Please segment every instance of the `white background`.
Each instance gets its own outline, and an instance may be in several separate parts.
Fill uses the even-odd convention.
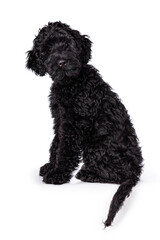
[[[160,207],[160,155],[159,151],[160,119],[159,110],[160,98],[159,94],[160,70],[160,2],[152,0],[101,1],[52,0],[38,1],[7,1],[1,1],[0,12],[0,75],[0,139],[1,143],[0,158],[1,163],[0,180],[0,217],[1,223],[0,238],[4,240],[53,239],[97,239],[160,239],[159,225]],[[71,183],[58,186],[44,184],[39,176],[39,167],[48,162],[49,156],[48,150],[53,136],[51,115],[48,105],[48,97],[51,80],[49,76],[38,77],[25,68],[26,57],[25,52],[31,49],[33,40],[39,29],[49,22],[59,20],[68,23],[71,27],[77,29],[83,34],[88,34],[93,42],[92,53],[94,59],[90,62],[99,70],[105,81],[109,83],[119,95],[129,112],[140,140],[145,161],[145,166],[141,181],[134,190],[115,219],[113,226],[104,230],[102,221],[106,219],[110,202],[118,186],[110,184],[99,184],[85,183],[72,179]]]

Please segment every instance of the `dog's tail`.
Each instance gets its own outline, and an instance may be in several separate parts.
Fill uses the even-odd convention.
[[[130,197],[129,196],[131,192],[133,187],[137,184],[138,180],[128,179],[120,185],[111,202],[107,219],[104,223],[105,227],[110,226],[116,214],[122,206],[124,201],[125,201],[126,197]]]

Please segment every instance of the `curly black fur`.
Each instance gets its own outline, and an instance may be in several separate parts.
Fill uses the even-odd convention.
[[[51,77],[53,81],[49,97],[51,113],[54,120],[54,127],[55,135],[50,148],[50,161],[40,168],[40,175],[45,183],[56,184],[62,184],[70,181],[73,171],[77,168],[82,156],[84,164],[76,176],[79,179],[86,182],[113,183],[120,185],[114,196],[110,206],[108,217],[104,224],[110,226],[116,214],[122,205],[126,197],[130,194],[132,187],[136,185],[139,180],[142,170],[142,157],[137,136],[134,129],[127,111],[118,96],[102,78],[96,69],[92,66],[87,64],[91,56],[91,42],[87,35],[82,35],[77,31],[72,29],[67,25],[60,22],[50,23],[41,29],[34,40],[33,49],[28,52],[27,67],[33,70],[37,75],[44,76],[47,72]]]

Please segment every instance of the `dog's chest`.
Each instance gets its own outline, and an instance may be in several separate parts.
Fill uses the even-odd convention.
[[[73,104],[74,96],[75,94],[72,88],[71,87],[65,88],[67,87],[62,87],[55,91],[55,95],[56,95],[55,97],[58,103],[65,107],[68,107]]]
[[[63,107],[64,110],[66,114],[74,116],[74,118],[78,117],[79,116],[83,118],[87,116],[91,116],[95,114],[95,103],[96,103],[95,99],[92,99],[89,93],[90,93],[90,91],[86,89],[86,87],[81,84],[77,84],[79,83],[72,85],[68,86],[64,86],[60,88],[55,89],[54,93],[55,95],[54,100],[55,98],[55,100],[59,106]]]
[[[66,108],[66,110],[69,109],[73,109],[75,104],[76,104],[77,100],[77,98],[78,100],[80,95],[81,97],[83,91],[79,85],[75,84],[76,85],[62,87],[57,89],[56,88],[53,94],[55,95],[55,98],[58,104],[59,104]]]

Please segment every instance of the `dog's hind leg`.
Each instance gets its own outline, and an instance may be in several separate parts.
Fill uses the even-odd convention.
[[[107,147],[105,145],[103,141],[103,138],[99,138],[97,142],[93,142],[87,145],[84,150],[83,153],[83,160],[84,164],[78,173],[77,172],[76,178],[86,182],[91,182],[110,183],[121,184],[125,179],[125,177],[121,170],[122,170],[120,165],[117,167],[115,163],[116,159],[116,157],[119,158],[119,156],[115,156],[114,159],[110,157],[106,150]]]
[[[98,176],[94,173],[88,170],[84,170],[82,169],[76,174],[76,178],[82,181],[87,182],[96,182],[105,183],[105,179],[102,178]]]
[[[122,176],[112,171],[112,173],[109,169],[107,172],[107,168],[105,172],[103,171],[101,172],[100,170],[96,171],[93,170],[93,171],[89,168],[85,167],[85,165],[83,165],[79,172],[76,174],[76,178],[82,181],[87,182],[108,183],[121,184],[122,182]]]

